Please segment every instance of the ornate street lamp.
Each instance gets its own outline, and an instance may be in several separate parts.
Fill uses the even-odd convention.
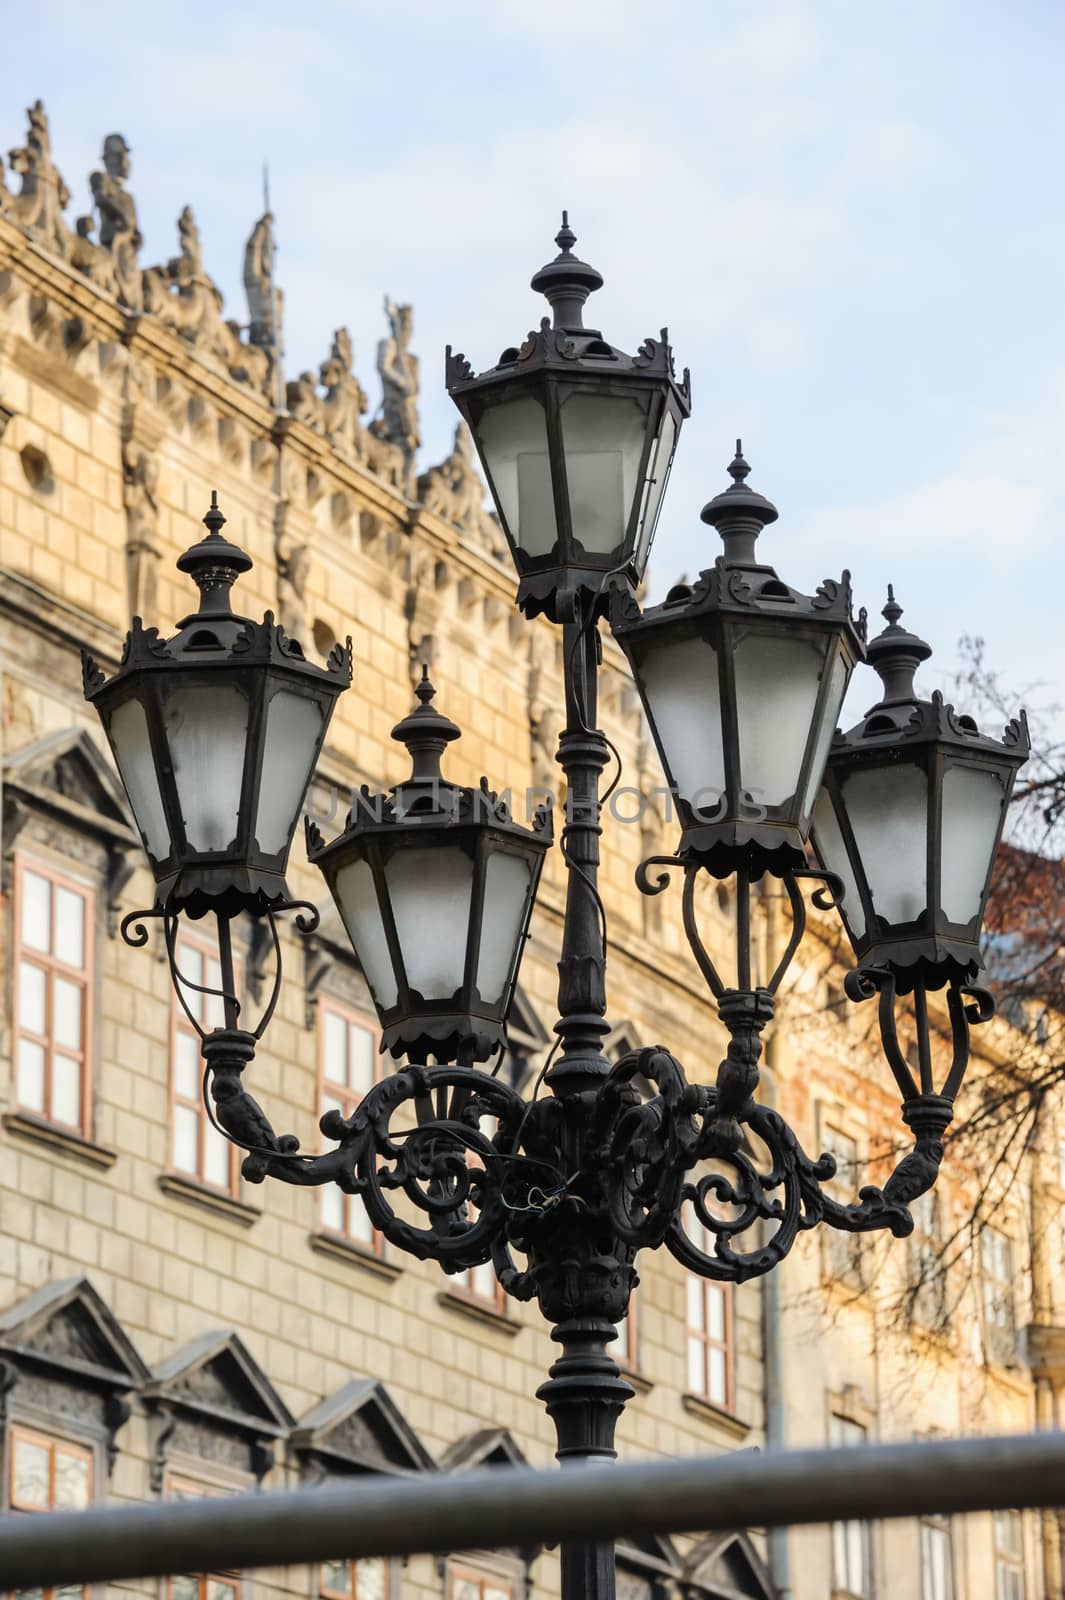
[[[441,777],[440,758],[459,730],[433,706],[429,681],[393,734],[412,754],[412,775],[385,797],[363,790],[335,842],[308,827],[309,854],[325,875],[371,989],[389,1052],[407,1061],[368,1092],[351,1118],[330,1111],[320,1124],[333,1149],[305,1156],[292,1135],[278,1135],[243,1083],[282,982],[276,926],[290,826],[350,657],[342,653],[321,673],[268,621],[259,628],[228,613],[228,587],[248,558],[208,539],[181,559],[204,591],[201,612],[165,644],[136,624],[126,664],[109,683],[87,662],[86,691],[103,716],[158,881],[157,907],[122,924],[130,943],[145,943],[144,915],[163,915],[172,962],[176,914],[217,910],[226,1026],[202,1035],[207,1110],[245,1152],[244,1177],[339,1187],[362,1198],[371,1221],[393,1246],[457,1272],[491,1262],[506,1293],[538,1303],[563,1351],[538,1393],[555,1422],[562,1462],[613,1457],[615,1424],[632,1392],[607,1350],[629,1305],[639,1249],[664,1245],[692,1272],[734,1283],[769,1272],[816,1222],[853,1232],[913,1230],[909,1202],[934,1183],[950,1109],[969,1055],[969,1023],[991,1015],[987,997],[970,987],[989,868],[1013,774],[1027,752],[1022,722],[998,746],[944,706],[914,699],[911,669],[928,649],[891,624],[869,652],[886,685],[883,703],[831,751],[825,796],[814,805],[847,681],[863,652],[864,624],[851,619],[848,577],[803,597],[755,559],[755,539],[778,513],[745,483],[749,468],[737,449],[730,487],[703,511],[726,546],[714,567],[643,616],[634,602],[688,393],[676,385],[666,338],[627,358],[581,324],[581,306],[601,277],[571,254],[574,238],[564,221],[558,258],[536,276],[556,316],[484,375],[449,354],[448,387],[474,432],[519,575],[518,605],[562,625],[566,722],[557,754],[568,788],[560,848],[567,871],[555,1045],[531,1099],[476,1065],[501,1044],[549,830],[546,815],[520,827],[487,789],[460,788]],[[711,1085],[690,1085],[678,1060],[658,1045],[605,1059],[605,915],[598,888],[602,777],[611,748],[597,725],[598,628],[612,591],[612,622],[634,672],[683,826],[677,854],[644,861],[636,881],[650,895],[683,873],[683,927],[731,1042]],[[813,900],[824,910],[842,899],[860,965],[847,984],[854,1000],[881,990],[882,1038],[916,1145],[884,1184],[847,1206],[825,1192],[835,1161],[807,1157],[782,1117],[756,1101],[761,1035],[806,925],[802,879],[819,881]],[[244,909],[270,922],[277,960],[273,993],[255,1033],[239,1028],[228,952],[230,917]],[[752,981],[752,887],[768,872],[783,882],[794,920],[786,948],[765,984]],[[699,934],[695,890],[706,874],[735,877],[735,986],[723,980]],[[613,1600],[613,1545],[566,1540],[561,1551],[564,1600]],[[925,987],[948,983],[955,1056],[943,1089],[933,1087]],[[893,1031],[894,988],[914,987],[921,1082],[910,1073]],[[704,1250],[683,1227],[690,1213],[713,1243]],[[806,859],[811,817],[824,868]]]
[[[598,330],[583,327],[583,307],[589,295],[604,284],[600,272],[571,253],[576,240],[565,213],[557,237],[560,254],[532,277],[531,287],[546,296],[553,313],[519,345],[504,349],[496,366],[476,376],[466,357],[446,351],[446,386],[471,431],[519,576],[518,605],[529,617],[543,611],[554,621],[571,614],[575,598],[586,607],[602,608],[606,576],[619,572],[637,585],[645,569],[680,428],[691,409],[688,372],[678,386],[666,329],[658,340],[648,338],[633,357],[610,345]]]
[[[851,617],[849,574],[824,582],[812,598],[791,589],[755,555],[757,535],[779,515],[771,502],[745,484],[750,471],[739,441],[729,471],[734,483],[705,506],[701,520],[717,527],[725,552],[694,584],[674,587],[663,604],[641,613],[628,590],[613,590],[612,628],[627,656],[682,824],[681,852],[722,878],[743,864],[751,876],[804,866],[811,814],[851,671],[863,652],[863,641]]]
[[[461,736],[459,728],[433,707],[434,690],[424,669],[416,708],[391,733],[412,756],[412,775],[387,796],[362,793],[355,797],[345,832],[328,846],[314,823],[307,821],[308,857],[324,874],[371,990],[381,1023],[383,1048],[414,1061],[484,1060],[504,1045],[506,1020],[544,856],[551,839],[551,809],[543,807],[532,830],[512,822],[505,804],[483,784],[477,789],[459,787],[443,779],[439,761],[447,744]]]
[[[212,909],[230,917],[243,909],[256,915],[288,903],[285,872],[294,829],[337,697],[351,682],[351,643],[333,648],[325,671],[306,661],[301,645],[288,637],[269,611],[258,624],[231,611],[231,585],[253,566],[250,557],[220,534],[225,522],[215,495],[204,519],[209,534],[180,556],[177,567],[191,577],[201,593],[198,610],[183,618],[169,641],[134,617],[118,670],[109,680],[86,652],[82,653],[85,694],[100,716],[156,881],[158,908],[197,917]]]

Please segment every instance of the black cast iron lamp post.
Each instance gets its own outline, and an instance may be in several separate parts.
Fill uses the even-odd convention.
[[[730,486],[704,509],[725,551],[700,578],[642,616],[635,599],[687,399],[663,335],[630,359],[582,326],[581,307],[601,276],[571,253],[575,239],[564,220],[557,259],[535,276],[555,315],[481,376],[448,352],[447,385],[473,431],[519,574],[518,605],[562,625],[566,723],[557,750],[568,796],[559,845],[569,875],[559,965],[557,1043],[528,1101],[501,1076],[477,1066],[500,1048],[551,823],[545,813],[521,827],[487,786],[458,787],[441,776],[441,756],[460,731],[436,708],[427,678],[393,736],[408,749],[414,770],[387,795],[356,795],[343,834],[329,843],[309,824],[309,855],[324,873],[372,992],[387,1050],[404,1063],[368,1092],[351,1118],[330,1111],[319,1126],[334,1147],[312,1156],[275,1129],[243,1083],[283,981],[276,911],[291,908],[283,878],[294,821],[336,694],[350,678],[350,654],[339,650],[322,672],[271,621],[253,625],[228,611],[229,587],[248,559],[220,537],[220,515],[180,563],[201,585],[201,608],[169,642],[135,622],[122,668],[110,681],[87,659],[85,692],[101,712],[156,878],[156,904],[122,923],[129,943],[146,943],[145,919],[162,918],[175,988],[185,1004],[175,951],[178,916],[216,912],[226,1026],[201,1034],[207,1111],[244,1151],[244,1177],[339,1187],[362,1198],[371,1222],[393,1246],[457,1272],[490,1262],[509,1296],[537,1302],[563,1352],[538,1392],[555,1424],[563,1464],[613,1457],[615,1424],[632,1392],[608,1350],[636,1283],[638,1250],[663,1245],[693,1273],[737,1283],[770,1271],[810,1226],[910,1233],[910,1202],[932,1185],[969,1052],[969,1024],[991,1016],[989,997],[972,987],[989,867],[1016,770],[1028,751],[1022,720],[997,744],[940,702],[915,698],[911,673],[928,649],[897,627],[897,608],[868,652],[884,681],[884,699],[852,733],[829,746],[851,669],[864,653],[864,615],[854,624],[847,575],[804,597],[756,558],[755,541],[777,510],[745,483],[750,469],[737,448]],[[605,913],[598,891],[602,780],[612,749],[596,724],[601,617],[609,610],[644,704],[682,824],[677,854],[644,862],[636,878],[643,893],[662,893],[672,868],[682,872],[684,932],[731,1042],[711,1084],[691,1084],[670,1051],[652,1044],[611,1063],[605,1056]],[[756,1099],[761,1036],[805,927],[804,878],[819,882],[812,899],[825,911],[842,898],[859,965],[846,982],[852,1000],[879,992],[881,1037],[915,1144],[884,1184],[847,1206],[825,1192],[835,1162],[807,1157],[785,1122]],[[273,990],[256,1030],[239,1026],[229,924],[244,911],[270,923],[276,960]],[[699,933],[695,890],[706,874],[735,877],[735,984],[725,983]],[[783,882],[793,931],[773,973],[760,985],[752,977],[752,889],[767,873]],[[613,1600],[613,1545],[569,1540],[562,1545],[563,1600]],[[946,1082],[935,1088],[926,990],[947,985],[954,1050]],[[912,989],[921,1081],[915,1080],[896,1040],[895,1002]],[[705,1250],[685,1228],[689,1216],[713,1242]],[[812,818],[822,869],[806,857]]]

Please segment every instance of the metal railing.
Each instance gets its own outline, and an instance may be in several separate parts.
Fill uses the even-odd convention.
[[[497,1469],[420,1478],[365,1477],[357,1483],[214,1500],[0,1517],[0,1586],[13,1589],[163,1576],[190,1570],[251,1569],[350,1558],[393,1556],[585,1539],[892,1518],[1010,1508],[1065,1507],[1065,1433],[877,1445],[846,1450],[755,1452],[563,1470]]]

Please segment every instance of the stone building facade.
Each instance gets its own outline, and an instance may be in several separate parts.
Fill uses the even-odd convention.
[[[457,781],[556,790],[562,667],[557,634],[513,610],[513,578],[462,428],[446,460],[419,471],[418,384],[411,309],[386,301],[374,420],[343,327],[319,367],[284,382],[271,215],[254,223],[243,260],[249,322],[226,320],[190,207],[179,215],[177,254],[163,266],[144,263],[125,139],[110,134],[90,184],[93,210],[73,223],[40,103],[0,185],[0,867],[0,1370],[4,1510],[264,1490],[374,1471],[404,1475],[552,1460],[552,1431],[533,1394],[553,1356],[534,1307],[503,1302],[487,1269],[451,1279],[380,1244],[352,1199],[245,1181],[202,1115],[194,1038],[172,997],[161,948],[132,952],[116,937],[120,917],[152,897],[121,789],[82,695],[79,646],[113,668],[132,613],[167,630],[190,606],[176,563],[217,489],[231,536],[254,558],[241,601],[255,615],[268,608],[319,657],[350,632],[356,659],[355,687],[341,699],[309,802],[326,834],[338,829],[352,788],[397,781],[405,756],[388,738],[428,663],[444,710],[465,730],[447,767]],[[971,1271],[962,1262],[958,1305],[926,1307],[901,1331],[884,1306],[922,1257],[915,1243],[805,1238],[773,1280],[730,1289],[694,1280],[666,1253],[641,1261],[641,1284],[619,1348],[637,1392],[618,1431],[625,1457],[1029,1427],[1054,1417],[1060,1360],[1058,1137],[1049,1123]],[[790,1597],[917,1595],[933,1600],[1060,1594],[1056,1522],[1013,1516],[941,1522],[656,1541],[618,1553],[625,1596]],[[670,842],[653,754],[620,653],[606,639],[602,719],[625,769],[604,841],[612,1050],[659,1040],[707,1081],[725,1044],[669,903],[634,892],[636,864]],[[868,1148],[883,1150],[898,1114],[862,1018],[839,1004],[841,967],[828,929],[815,922],[769,1043],[765,1084],[806,1145],[833,1145],[853,1192]],[[255,1069],[254,1093],[312,1149],[323,1109],[351,1105],[382,1068],[366,984],[334,919],[309,940],[285,937],[286,987]],[[488,1600],[558,1592],[554,1553],[510,1549],[431,1558],[123,1585],[121,1593],[189,1600],[413,1597]],[[546,871],[521,975],[506,1071],[529,1088],[549,1045],[564,884],[557,852]],[[927,1240],[964,1212],[974,1175],[948,1169]],[[707,938],[724,948],[731,905],[725,889],[705,895]],[[767,893],[757,908],[766,961],[780,939],[779,906]],[[251,930],[239,953],[247,992],[261,984],[264,954]],[[294,891],[321,901],[323,886],[295,845]],[[193,932],[181,950],[190,977],[211,973]],[[1009,1059],[1005,1028],[984,1047]]]

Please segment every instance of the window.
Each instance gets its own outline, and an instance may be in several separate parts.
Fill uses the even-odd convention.
[[[356,1561],[325,1562],[320,1569],[319,1592],[321,1600],[385,1600],[388,1587],[386,1561],[378,1557]]]
[[[360,1014],[331,1000],[321,999],[318,1004],[318,1036],[320,1079],[320,1115],[335,1109],[345,1117],[351,1116],[361,1099],[377,1080],[380,1059],[378,1033]],[[381,1253],[381,1238],[372,1225],[360,1197],[345,1194],[333,1183],[320,1190],[320,1221],[325,1230],[356,1242],[377,1254]]]
[[[91,1503],[93,1490],[93,1458],[91,1452],[66,1441],[17,1426],[10,1431],[8,1495],[10,1511],[35,1513],[56,1510],[83,1510]],[[87,1600],[88,1589],[76,1584],[60,1588],[20,1592],[29,1599],[32,1592],[33,1600]]]
[[[732,1358],[732,1297],[730,1285],[706,1279],[689,1271],[686,1275],[686,1325],[687,1385],[690,1393],[728,1410],[733,1406]],[[695,1245],[708,1254],[713,1254],[713,1242],[708,1229],[688,1211],[684,1229]]]
[[[618,1339],[606,1348],[623,1370],[633,1373],[639,1372],[639,1321],[636,1290],[631,1291],[627,1315],[616,1323]]]
[[[826,1226],[821,1231],[823,1270],[829,1279],[857,1288],[863,1286],[861,1246],[861,1236]],[[836,1175],[826,1186],[827,1192],[837,1201],[848,1205],[855,1200],[857,1187],[858,1155],[856,1139],[827,1124],[822,1130],[822,1149],[836,1159]]]
[[[993,1512],[993,1529],[995,1556],[995,1600],[1025,1600],[1025,1589],[1023,1542],[1023,1526],[1021,1514],[1015,1510],[1002,1510]]]
[[[855,1600],[869,1600],[872,1594],[872,1557],[869,1525],[858,1522],[836,1522],[831,1529],[834,1591]],[[835,1448],[848,1448],[863,1445],[867,1437],[866,1428],[850,1418],[834,1414],[829,1417],[829,1445]]]
[[[234,1197],[239,1197],[239,1151],[211,1124],[203,1100],[200,1040],[176,994],[172,996],[171,1016],[172,1160],[174,1171]],[[188,983],[211,989],[221,989],[220,964],[209,946],[183,934],[177,942],[177,968]],[[220,996],[200,993],[184,984],[181,991],[192,1014],[206,1031],[224,1025],[223,1003]],[[241,973],[237,967],[238,988]]]
[[[506,1296],[496,1276],[494,1267],[490,1261],[454,1274],[451,1280],[453,1287],[473,1301],[490,1308],[501,1314],[505,1314]],[[498,1119],[491,1116],[482,1116],[479,1121],[479,1128],[484,1137],[493,1138],[498,1126]],[[476,1152],[470,1151],[466,1157],[470,1168],[483,1169],[483,1161]],[[474,1212],[476,1208],[471,1200],[469,1209]]]
[[[168,1600],[240,1600],[241,1582],[239,1574],[230,1572],[210,1574],[173,1576],[169,1579],[166,1592]],[[179,1501],[218,1497],[227,1492],[193,1480],[171,1477],[168,1486],[168,1500]]]
[[[90,984],[94,898],[90,891],[40,865],[16,856],[15,885],[15,965],[17,974],[15,1004],[15,1097],[18,1108],[88,1136],[90,1097],[88,1048],[91,1024]]]
[[[512,1581],[499,1575],[478,1571],[472,1568],[452,1567],[450,1573],[449,1600],[515,1600],[515,1587]]]
[[[1006,1365],[1013,1360],[1016,1352],[1016,1325],[1011,1241],[1006,1233],[986,1225],[981,1232],[981,1259],[984,1323],[988,1355],[995,1361]]]
[[[915,1225],[908,1249],[913,1318],[924,1327],[933,1330],[942,1328],[946,1319],[946,1272],[942,1257],[939,1196],[933,1188],[918,1197],[910,1205]]]
[[[954,1600],[952,1537],[950,1519],[945,1517],[929,1516],[920,1521],[921,1572],[922,1576],[921,1600]]]

